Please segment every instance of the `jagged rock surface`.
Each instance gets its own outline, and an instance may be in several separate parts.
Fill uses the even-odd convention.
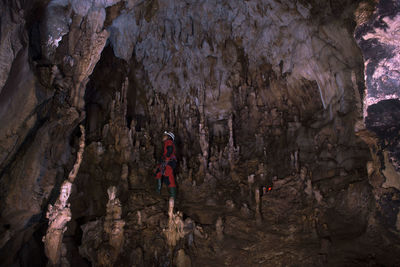
[[[246,266],[398,265],[400,224],[398,167],[396,162],[398,141],[398,87],[396,82],[398,62],[397,1],[336,1],[252,0],[248,1],[90,0],[39,0],[31,1],[4,1],[1,6],[0,57],[2,61],[0,68],[0,132],[0,264],[25,266],[47,264],[41,240],[48,226],[44,214],[48,205],[55,202],[61,182],[67,178],[66,170],[72,169],[78,144],[78,124],[84,120],[87,135],[86,146],[80,170],[70,191],[71,219],[64,234],[61,262],[73,266],[191,266]],[[164,129],[175,132],[179,164],[176,171],[178,194],[174,224],[169,224],[167,193],[155,194],[154,169],[161,151],[160,142]]]
[[[399,44],[400,8],[398,1],[379,1],[373,9],[368,2],[360,6],[357,13],[363,19],[359,21],[355,33],[355,37],[364,56],[365,74],[364,113],[365,125],[358,128],[360,135],[371,145],[373,160],[368,163],[368,171],[370,183],[374,188],[373,192],[378,203],[378,219],[391,231],[399,231],[399,208],[397,199],[400,188],[400,156],[399,121],[400,117],[399,62],[399,56],[400,48]],[[392,210],[388,213],[382,211],[390,209]],[[370,132],[365,134],[365,128]]]

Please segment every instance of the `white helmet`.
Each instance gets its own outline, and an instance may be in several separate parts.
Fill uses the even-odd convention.
[[[167,135],[171,137],[173,141],[175,139],[175,135],[171,132],[169,132],[165,131],[164,134],[165,135]]]

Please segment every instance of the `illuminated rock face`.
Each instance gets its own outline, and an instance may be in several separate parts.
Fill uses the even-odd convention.
[[[356,265],[399,265],[396,246],[400,229],[398,160],[399,102],[398,98],[399,42],[399,7],[397,1],[337,1],[251,0],[247,1],[91,0],[37,0],[29,1],[15,0],[1,5],[0,59],[0,265],[42,266],[60,259],[61,265],[84,266],[126,266],[271,265],[337,266]],[[173,211],[168,215],[167,193],[155,194],[154,170],[161,154],[161,136],[166,129],[175,133],[178,162],[176,173],[178,194]],[[69,185],[69,205],[56,208],[60,187],[77,160],[80,122],[85,126],[87,137],[82,163],[74,183]],[[58,231],[47,242],[57,244],[53,250],[43,247],[42,238],[53,228]],[[59,213],[61,220],[60,227],[49,227],[45,215],[50,203],[49,224]]]
[[[342,100],[360,76],[357,70],[361,61],[352,55],[358,54],[357,47],[346,25],[339,19],[335,20],[331,9],[337,7],[320,6],[300,1],[284,1],[280,2],[272,1],[231,1],[227,3],[219,1],[149,1],[145,3],[139,3],[133,8],[123,10],[110,26],[110,39],[115,55],[128,61],[133,58],[143,65],[152,88],[160,92],[175,92],[186,95],[192,88],[205,89],[206,105],[205,111],[210,118],[216,120],[228,117],[230,112],[234,108],[231,102],[232,90],[242,84],[238,79],[242,76],[253,76],[266,65],[270,65],[271,71],[285,76],[285,86],[294,90],[303,79],[315,82],[321,101],[325,108],[338,101],[346,102]],[[258,86],[269,82],[270,76],[264,72],[257,80]],[[349,16],[351,11],[344,9],[340,16],[344,19]],[[324,16],[331,17],[323,22]]]
[[[398,131],[400,130],[398,121],[400,117],[400,47],[399,43],[400,39],[400,35],[398,30],[400,26],[400,7],[398,1],[379,1],[371,19],[356,28],[355,37],[362,51],[365,62],[365,71],[366,87],[364,103],[364,115],[367,128],[376,133],[384,144],[381,148],[389,152],[390,161],[394,166],[398,173],[400,170],[400,149]]]
[[[381,223],[393,231],[399,231],[399,204],[397,199],[400,188],[400,142],[399,133],[400,127],[399,123],[400,115],[400,78],[399,74],[400,66],[399,46],[400,34],[398,30],[400,26],[400,6],[398,1],[379,1],[367,20],[357,26],[355,33],[355,38],[363,53],[365,69],[365,82],[364,111],[365,127],[376,135],[368,140],[373,140],[375,157],[373,161],[369,162],[369,172],[370,182],[374,189],[375,198],[380,200],[378,206],[380,211],[378,217]]]
[[[358,27],[355,33],[356,39],[363,53],[365,62],[365,72],[367,89],[365,102],[366,108],[383,100],[394,99],[399,99],[400,93],[398,89],[400,85],[400,79],[399,72],[400,68],[399,45],[400,37],[397,30],[400,26],[400,8],[397,1],[380,1],[370,19]]]

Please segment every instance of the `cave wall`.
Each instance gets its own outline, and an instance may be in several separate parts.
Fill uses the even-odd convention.
[[[82,32],[80,28],[70,30],[78,44],[73,43],[65,54],[68,41],[58,52],[54,50],[56,43],[49,44],[44,36],[53,37],[45,34],[50,18],[60,18],[51,15],[54,10],[52,3],[41,1],[30,2],[20,1],[3,1],[4,16],[2,16],[2,24],[5,28],[1,41],[5,44],[15,38],[15,57],[1,93],[2,105],[2,124],[8,127],[2,129],[2,176],[1,180],[2,194],[1,208],[2,232],[2,261],[10,265],[19,249],[39,226],[52,195],[57,193],[58,188],[53,186],[60,182],[65,174],[64,170],[71,157],[70,141],[75,127],[85,118],[85,112],[81,107],[88,76],[92,71],[107,38],[107,31],[97,32],[97,27],[83,23],[87,27]],[[19,22],[13,36],[9,31],[13,21]],[[7,54],[12,48],[6,46],[2,53]],[[41,47],[42,56],[30,52],[37,51]],[[17,54],[18,42],[23,44]],[[87,19],[80,17],[79,24]],[[28,40],[29,35],[37,36]],[[67,58],[77,62],[72,64]],[[3,251],[12,251],[7,255]],[[38,10],[42,11],[37,14],[33,13]],[[40,30],[40,37],[36,31]]]
[[[399,66],[397,61],[399,48],[397,40],[399,37],[397,33],[400,7],[398,1],[379,1],[373,10],[366,4],[360,6],[357,13],[360,20],[354,34],[356,40],[362,52],[364,60],[365,90],[363,111],[365,124],[358,129],[361,137],[370,144],[373,160],[368,163],[368,170],[375,197],[378,201],[377,209],[379,220],[391,231],[399,230],[398,204],[397,200],[400,180],[399,171],[399,125],[398,121],[399,115],[399,87],[398,72]],[[384,211],[392,210],[388,213]]]
[[[368,21],[357,27],[355,37],[362,51],[365,62],[366,92],[364,100],[364,114],[366,127],[378,135],[382,143],[381,148],[387,152],[391,162],[397,171],[399,171],[398,160],[398,128],[399,100],[398,53],[399,49],[398,45],[397,34],[399,15],[399,4],[395,1],[387,1],[378,3],[376,10]]]
[[[45,214],[48,204],[54,202],[62,182],[72,167],[77,149],[77,126],[83,122],[87,131],[86,147],[81,168],[73,188],[71,199],[72,218],[64,237],[69,261],[76,264],[99,263],[108,249],[108,237],[92,237],[89,231],[101,233],[107,211],[107,189],[116,185],[122,205],[122,217],[126,222],[125,250],[133,253],[122,253],[117,265],[134,259],[139,263],[168,262],[166,244],[159,240],[153,245],[150,235],[165,226],[164,206],[153,197],[153,172],[160,153],[160,138],[165,129],[173,131],[177,137],[179,165],[177,171],[181,209],[199,225],[214,225],[220,215],[212,210],[227,203],[242,215],[224,217],[226,234],[253,228],[237,218],[254,218],[254,188],[268,184],[279,190],[263,197],[262,213],[273,216],[263,221],[287,235],[304,235],[322,248],[320,253],[332,264],[347,264],[355,258],[372,257],[382,263],[392,264],[396,259],[388,258],[399,231],[398,214],[398,91],[397,76],[398,58],[396,36],[398,6],[396,1],[380,1],[376,6],[368,1],[256,1],[140,1],[96,1],[4,1],[2,6],[0,54],[2,61],[0,71],[0,173],[1,251],[12,251],[0,259],[6,264],[17,262],[22,265],[33,251],[41,251],[41,235],[46,228]],[[208,254],[207,241],[197,241],[202,249],[196,252],[181,244],[193,258]],[[138,226],[137,210],[147,215],[147,231]],[[315,255],[303,264],[319,264],[321,259]],[[347,254],[355,244],[360,247],[353,258]],[[213,207],[208,212],[200,203]],[[98,251],[86,248],[91,243]],[[205,227],[210,235],[216,230]],[[277,203],[272,209],[268,203]]]

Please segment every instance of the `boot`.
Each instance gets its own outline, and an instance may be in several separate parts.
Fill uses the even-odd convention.
[[[157,194],[161,194],[161,191],[162,183],[161,179],[156,179],[157,181],[157,185],[156,190]]]
[[[176,195],[177,191],[176,187],[170,187],[169,189],[170,197],[171,197],[175,200],[176,199]]]

